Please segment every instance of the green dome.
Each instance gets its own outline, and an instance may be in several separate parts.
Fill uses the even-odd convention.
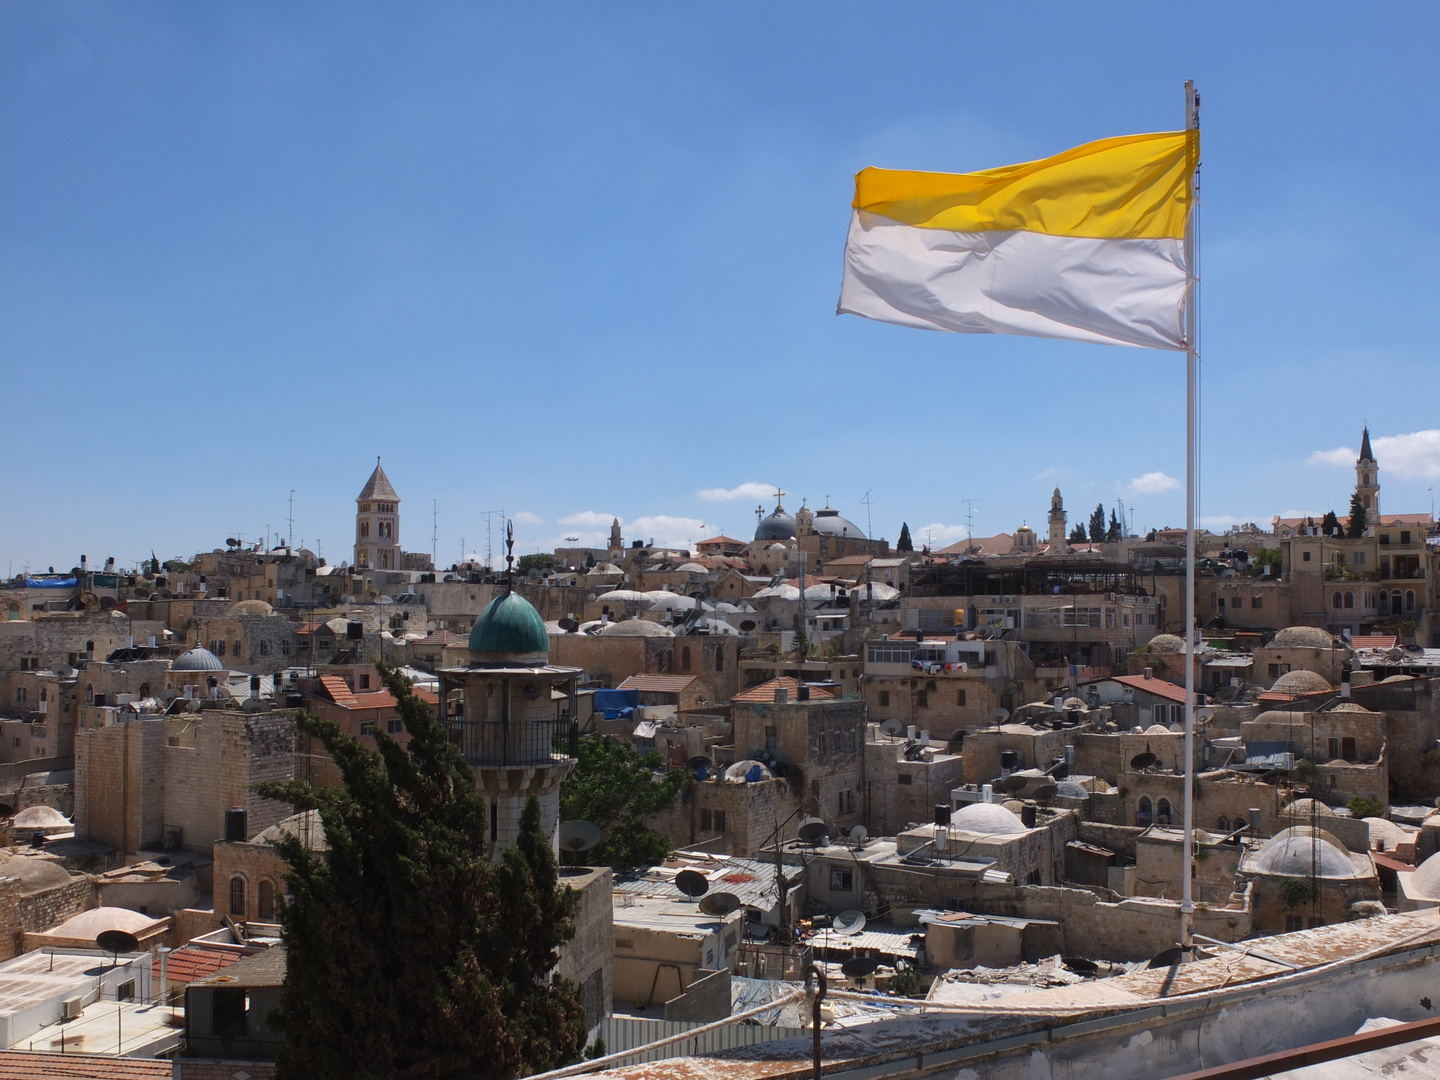
[[[549,637],[543,620],[538,612],[523,596],[508,590],[490,602],[475,623],[469,639],[469,650],[473,653],[502,654],[532,654],[549,652]]]

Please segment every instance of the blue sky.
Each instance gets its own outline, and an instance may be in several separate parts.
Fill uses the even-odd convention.
[[[709,534],[749,535],[760,484],[834,505],[864,527],[869,490],[875,535],[958,538],[971,499],[977,535],[1041,522],[1056,483],[1075,517],[1123,498],[1139,528],[1182,523],[1183,365],[1176,355],[1019,338],[926,333],[834,315],[853,174],[866,165],[960,171],[1040,157],[1097,137],[1181,126],[1183,79],[1193,76],[1203,93],[1204,429],[1202,515],[1216,522],[1346,506],[1361,425],[1368,420],[1381,462],[1385,511],[1426,510],[1440,474],[1440,376],[1433,333],[1440,227],[1430,206],[1440,150],[1433,71],[1440,21],[1435,5],[903,5],[789,4],[586,4],[46,3],[0,7],[0,364],[10,404],[0,428],[0,570],[211,549],[231,536],[281,535],[295,488],[295,535],[336,563],[349,556],[354,501],[378,453],[402,497],[402,544],[428,552],[435,500],[442,561],[484,546],[486,509],[513,513],[521,550],[604,533],[616,514],[630,536],[682,543]]]

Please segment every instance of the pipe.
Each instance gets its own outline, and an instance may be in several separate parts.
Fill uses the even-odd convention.
[[[820,1080],[822,1073],[821,1046],[821,1032],[822,1022],[821,1015],[822,1005],[827,993],[827,977],[823,967],[812,962],[807,969],[806,992],[809,993],[809,978],[812,973],[816,978],[818,987],[812,1002],[812,1060],[814,1080]]]

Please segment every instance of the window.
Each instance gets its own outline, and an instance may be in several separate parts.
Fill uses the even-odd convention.
[[[714,825],[715,831],[722,833],[726,832],[726,811],[717,809],[714,813]]]
[[[830,870],[830,891],[853,891],[853,872],[849,869],[844,869],[834,866]]]
[[[376,727],[376,721],[363,721],[360,725],[360,737],[373,737]]]
[[[897,643],[885,642],[886,643],[871,644],[867,647],[869,663],[890,663],[909,664],[915,653],[915,646]]]
[[[967,704],[966,691],[965,689],[957,689],[956,702],[957,706],[964,706]]]
[[[924,690],[918,690],[916,693],[916,705],[919,707],[928,707],[928,691]]]
[[[365,689],[369,689],[370,683],[369,675],[367,674],[363,673],[359,675],[359,688],[363,690]]]
[[[1409,545],[1411,542],[1411,531],[1402,531],[1400,534],[1400,544],[1405,545]]]
[[[766,749],[772,751],[778,749],[778,728],[773,725],[767,725],[765,729],[765,735]]]
[[[1333,595],[1332,604],[1333,608],[1338,609],[1342,608],[1342,594],[1337,590]]]
[[[1168,825],[1172,818],[1172,808],[1168,799],[1162,797],[1158,800],[1156,814],[1158,824]]]
[[[259,653],[262,657],[268,654],[268,643],[262,640],[259,644]]]
[[[1230,823],[1228,819],[1225,815],[1220,815],[1217,820],[1217,828],[1222,833],[1228,833],[1230,829]]]
[[[231,879],[229,889],[229,907],[231,916],[242,919],[246,917],[246,885],[244,879],[238,875]]]
[[[1343,737],[1341,740],[1341,755],[1346,761],[1353,762],[1357,760],[1357,749],[1355,737]]]
[[[849,814],[854,812],[855,808],[855,796],[853,791],[849,790],[843,790],[838,793],[838,812],[842,814]]]
[[[275,886],[270,880],[262,880],[259,886],[257,915],[260,920],[268,921],[274,917],[274,898]]]
[[[1153,813],[1152,801],[1147,797],[1142,796],[1139,800],[1136,812],[1137,826],[1143,827],[1151,824]]]
[[[490,808],[490,839],[492,844],[498,842],[498,803],[492,802]]]
[[[713,815],[711,809],[701,809],[699,813],[699,827],[702,832],[706,832],[713,831]]]
[[[1252,609],[1259,609],[1263,608],[1263,595],[1254,595],[1251,599],[1251,605]]]
[[[716,648],[714,658],[714,668],[715,672],[719,673],[724,671],[724,652],[723,648]]]
[[[689,646],[683,646],[681,652],[681,671],[687,673],[691,671],[691,651]]]
[[[1354,592],[1346,591],[1343,598],[1344,602],[1343,606],[1348,609],[1354,607]]]
[[[1328,759],[1333,760],[1340,757],[1340,742],[1339,738],[1332,737],[1328,739]]]
[[[888,707],[890,704],[890,692],[887,690],[881,690],[878,694],[878,705],[881,707]]]
[[[386,721],[386,730],[389,735],[396,735],[403,734],[403,724],[401,720],[397,718],[391,718]]]
[[[908,773],[902,773],[897,775],[897,784],[905,786],[909,786],[913,784],[913,776]]]
[[[1311,551],[1304,551],[1302,555],[1302,561],[1306,562],[1311,561]]]
[[[136,982],[133,978],[118,985],[116,989],[116,1000],[133,1002],[135,1000],[136,986]]]
[[[1407,590],[1405,596],[1405,610],[1412,612],[1415,610],[1415,592],[1412,590]]]
[[[1354,553],[1354,561],[1355,565],[1365,565],[1366,561],[1366,553],[1362,551],[1358,551]]]

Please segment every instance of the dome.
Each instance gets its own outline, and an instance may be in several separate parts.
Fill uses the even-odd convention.
[[[1327,879],[1349,879],[1361,876],[1346,851],[1333,835],[1322,830],[1296,825],[1282,830],[1265,843],[1256,858],[1255,869],[1262,873],[1290,877],[1305,877],[1314,876]]]
[[[782,584],[761,589],[752,595],[751,599],[767,599],[772,598],[797,602],[800,598],[800,591],[796,585]]]
[[[101,906],[81,913],[45,932],[45,937],[93,940],[106,930],[120,930],[137,935],[162,921],[126,908]]]
[[[217,657],[207,649],[197,646],[176,658],[170,668],[175,671],[225,671],[225,667]]]
[[[518,655],[549,654],[549,639],[544,622],[536,609],[520,594],[508,589],[488,604],[472,628],[469,640],[469,650],[473,653]]]
[[[1268,647],[1277,648],[1306,648],[1329,649],[1333,647],[1335,642],[1332,636],[1321,628],[1307,626],[1291,626],[1279,631]]]
[[[1185,646],[1184,640],[1180,636],[1169,634],[1156,634],[1148,643],[1145,651],[1155,654],[1179,654],[1184,652]]]
[[[1280,676],[1270,688],[1276,692],[1292,694],[1301,694],[1322,693],[1332,690],[1331,685],[1319,674],[1305,670],[1293,670]]]
[[[679,610],[686,611],[704,607],[703,603],[694,598],[679,593],[667,592],[658,592],[650,594],[652,600],[649,610],[653,612],[661,612]]]
[[[1413,873],[1406,892],[1412,896],[1418,895],[1428,899],[1440,900],[1440,853],[1429,856]]]
[[[1161,724],[1152,724],[1149,728],[1145,729],[1145,734],[1156,734],[1167,735],[1171,733],[1169,728]]]
[[[955,826],[966,831],[983,835],[998,835],[1022,833],[1028,831],[1018,816],[1004,807],[996,804],[978,802],[965,805],[952,814],[951,822]]]
[[[709,574],[709,569],[701,564],[693,562],[687,562],[676,568],[676,572],[680,572],[704,574]]]
[[[864,532],[847,519],[843,517],[836,511],[828,507],[814,512],[813,521],[814,532],[840,537],[860,539],[866,539]]]
[[[900,595],[899,590],[891,586],[878,582],[867,582],[854,586],[854,590],[862,600],[881,602],[887,602],[896,598]]]
[[[588,573],[594,575],[608,575],[623,574],[621,568],[612,563],[604,562],[595,565]]]
[[[1283,808],[1282,815],[1291,818],[1308,817],[1312,815],[1333,817],[1337,816],[1328,806],[1314,799],[1305,798],[1296,800]]]
[[[1363,818],[1369,829],[1372,846],[1378,841],[1384,841],[1387,849],[1392,851],[1398,844],[1414,842],[1417,836],[1417,830],[1404,828],[1385,818],[1372,818]]]
[[[1057,785],[1058,795],[1070,798],[1088,799],[1091,793],[1079,782],[1066,780],[1061,782]]]
[[[51,807],[37,805],[28,807],[18,812],[12,820],[13,827],[18,830],[68,829],[73,825],[61,812]]]
[[[0,863],[0,877],[17,879],[21,896],[32,896],[52,889],[70,884],[72,879],[69,873],[59,864],[48,859],[20,856],[13,856]]]
[[[1026,524],[1023,524],[1015,530],[1014,536],[1018,537],[1022,534],[1033,534],[1034,530]]]
[[[228,609],[227,615],[250,615],[267,616],[274,613],[273,607],[265,601],[256,599],[238,601]]]
[[[293,836],[299,838],[306,846],[308,850],[318,852],[327,850],[328,846],[318,810],[308,810],[288,817],[257,834],[249,842],[253,844],[274,844],[284,836]]]
[[[628,619],[623,621],[606,624],[600,632],[600,636],[661,637],[674,637],[674,631],[658,623],[642,619]]]
[[[796,523],[794,518],[783,510],[778,503],[776,509],[758,524],[754,536],[754,541],[780,541],[793,539],[796,534]]]

